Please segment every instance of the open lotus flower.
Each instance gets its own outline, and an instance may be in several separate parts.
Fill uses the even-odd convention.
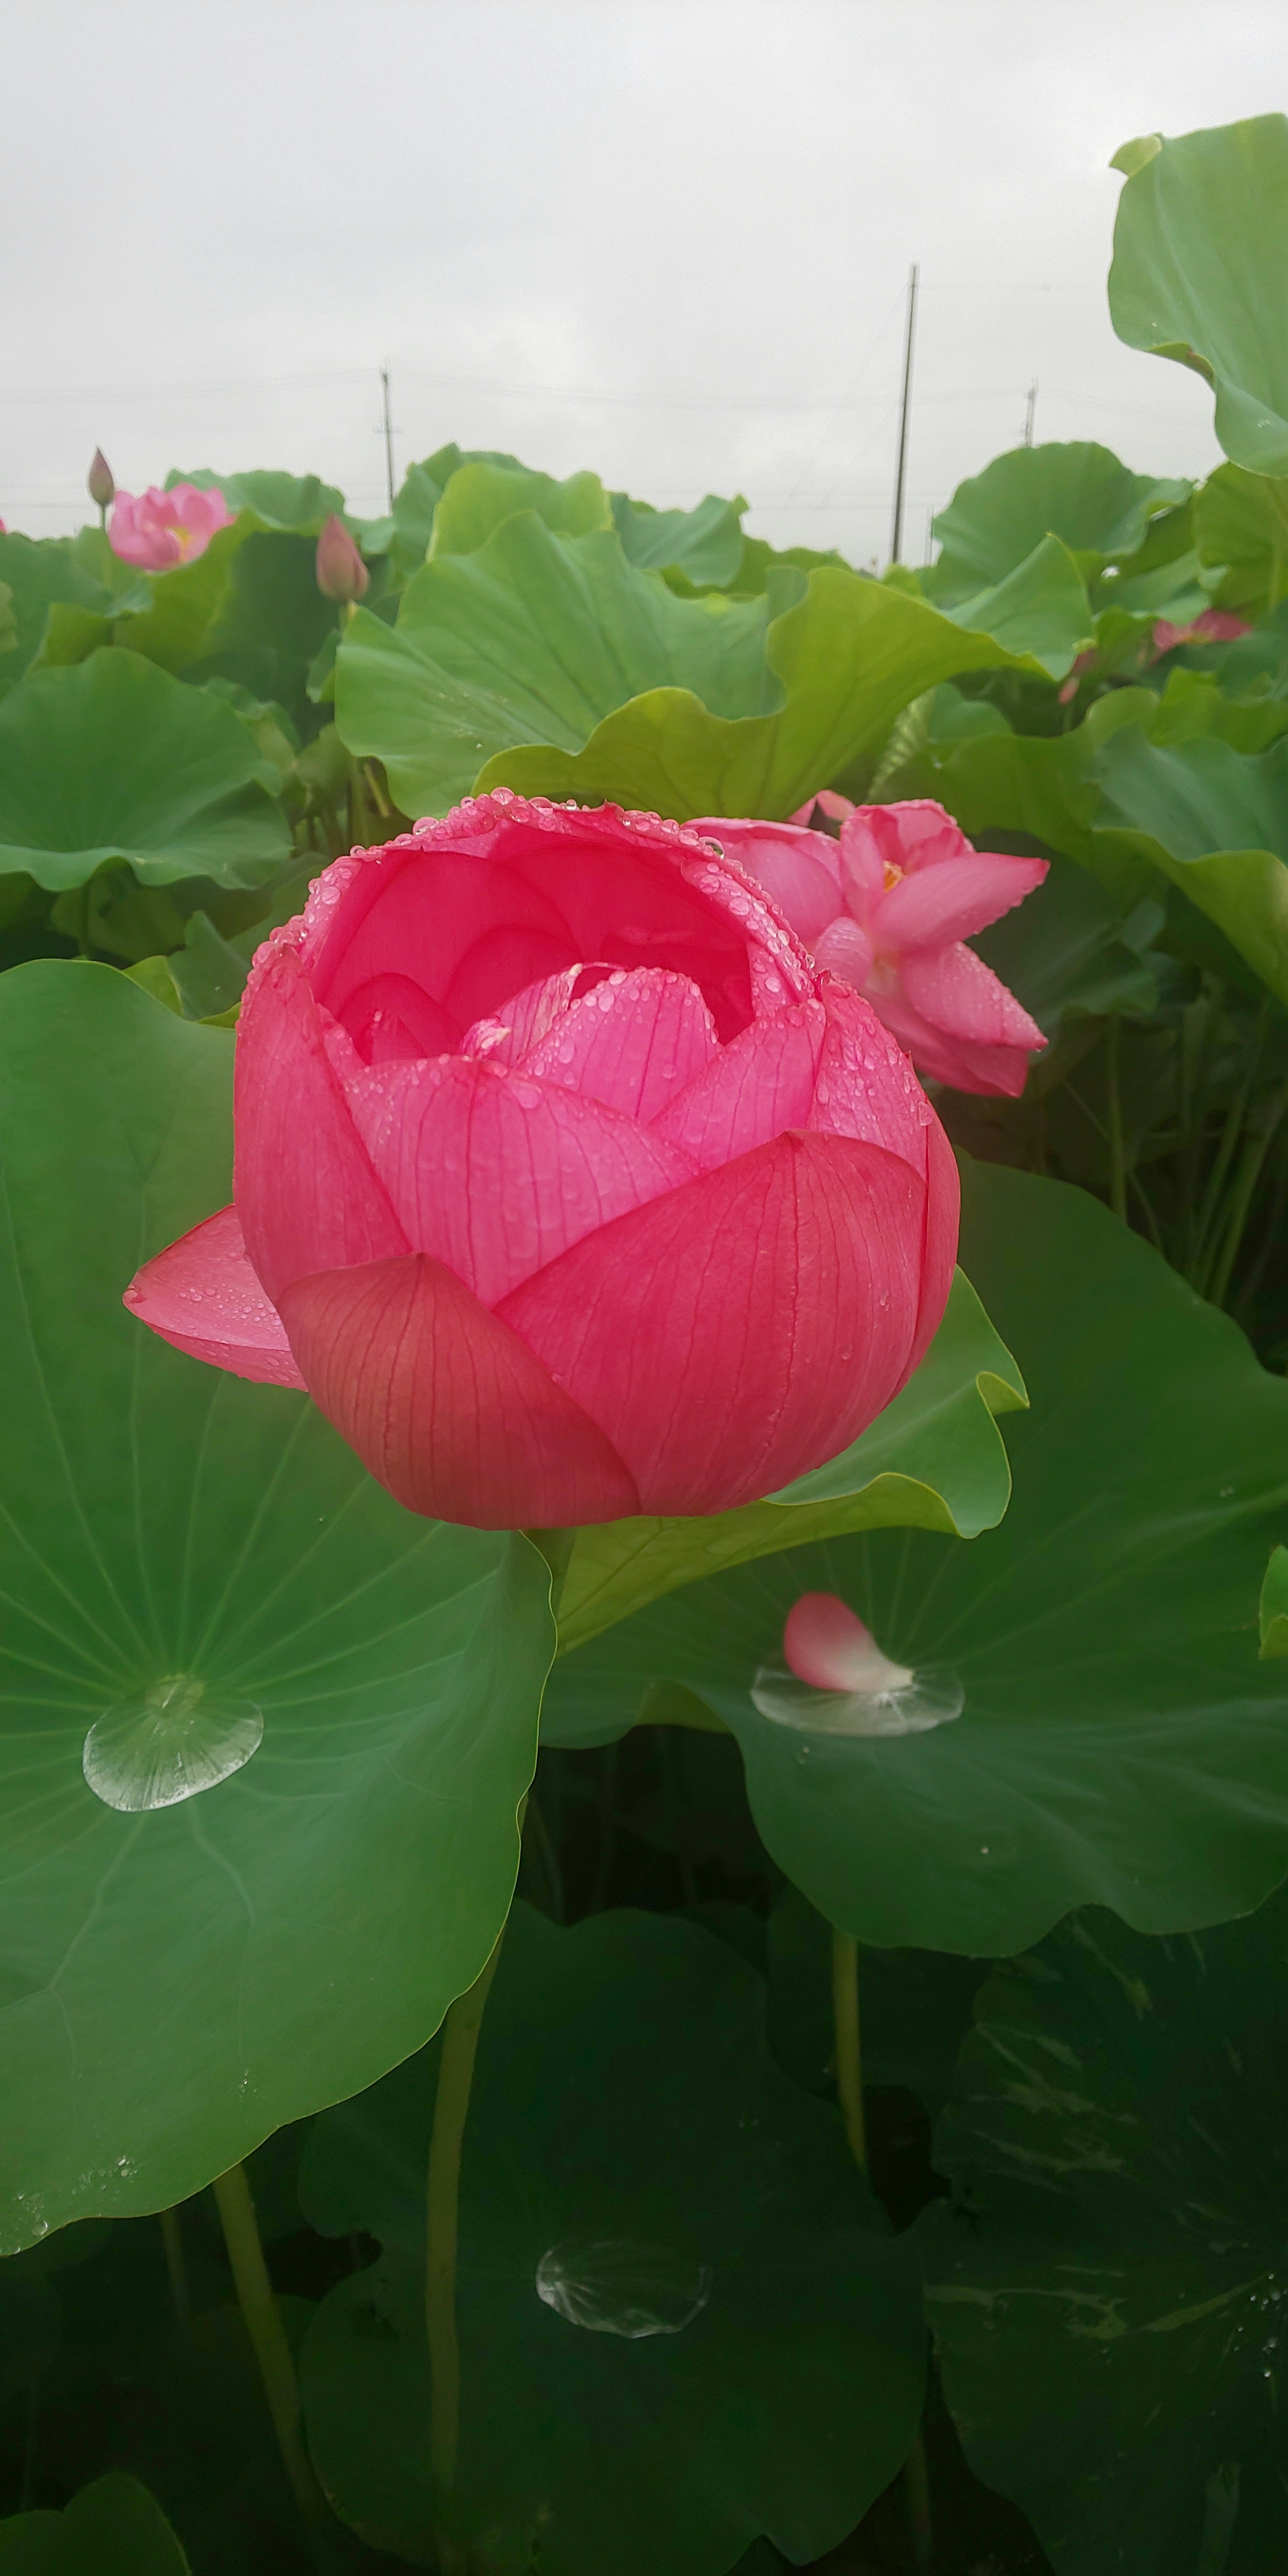
[[[821,966],[858,989],[923,1073],[966,1092],[1018,1097],[1026,1080],[1028,1053],[1047,1044],[1040,1027],[965,941],[1017,904],[1044,879],[1047,861],[975,851],[944,808],[929,799],[858,808],[830,794],[815,800],[831,818],[843,817],[839,840],[797,823],[707,818],[690,827],[711,836],[765,889]]]
[[[303,913],[259,949],[243,1003],[237,1043],[235,1203],[148,1264],[126,1295],[135,1314],[180,1348],[244,1376],[305,1387],[375,1475],[410,1509],[479,1526],[568,1525],[634,1514],[715,1512],[772,1491],[846,1447],[906,1382],[942,1318],[956,1252],[958,1176],[945,1136],[906,1060],[859,996],[820,970],[755,884],[693,833],[646,815],[556,807],[498,791],[324,871]]]
[[[213,535],[233,518],[221,491],[181,483],[166,491],[154,486],[137,497],[117,489],[108,533],[110,546],[120,559],[143,568],[160,571],[195,560],[205,551]]]

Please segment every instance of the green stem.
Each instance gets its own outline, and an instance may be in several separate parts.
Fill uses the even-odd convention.
[[[304,2447],[298,2384],[294,2364],[266,2265],[247,2176],[240,2162],[215,2180],[213,2187],[229,2256],[238,2301],[255,2354],[286,2475],[307,2532],[314,2564],[322,2571],[331,2565],[333,2524]]]
[[[849,2146],[865,2180],[869,2175],[862,2083],[857,1940],[834,1927],[832,1934],[832,1988],[837,2091]],[[903,2473],[914,2564],[919,2576],[925,2576],[932,2564],[933,2540],[927,2460],[920,2430],[913,2441]]]
[[[159,2222],[168,2276],[177,2322],[181,2329],[186,2329],[191,2319],[191,2299],[178,2210],[174,2206],[159,2211]]]
[[[848,2142],[860,2170],[867,2176],[868,2164],[862,2090],[857,1941],[834,1927],[832,1935],[832,1986],[837,2090]]]
[[[1224,1240],[1205,1294],[1213,1305],[1223,1306],[1262,1168],[1274,1136],[1288,1108],[1288,1088],[1284,1088],[1277,1097],[1260,1131],[1248,1137],[1231,1195]]]
[[[1120,1074],[1120,1023],[1117,1015],[1110,1015],[1106,1031],[1106,1061],[1107,1107],[1110,1159],[1110,1202],[1114,1213],[1125,1223],[1127,1219],[1127,1169],[1122,1117]]]
[[[1247,1104],[1269,1021],[1269,1001],[1260,1010],[1240,1081],[1229,1107],[1213,1167],[1207,1183],[1197,1221],[1197,1240],[1191,1268],[1191,1283],[1203,1294],[1204,1275],[1215,1255],[1214,1233],[1219,1212],[1220,1194],[1243,1126]]]
[[[460,2425],[460,2362],[456,2320],[456,2264],[461,2154],[480,2027],[503,1936],[503,1931],[474,1984],[452,2004],[445,2020],[428,2165],[425,2315],[431,2379],[430,2483],[436,2524],[441,2501],[454,2484]]]

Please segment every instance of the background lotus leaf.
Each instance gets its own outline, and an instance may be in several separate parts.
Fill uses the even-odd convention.
[[[180,682],[137,654],[108,649],[73,667],[32,670],[0,706],[0,871],[21,870],[48,889],[78,886],[111,861],[127,861],[146,886],[198,875],[228,886],[259,885],[278,868],[291,847],[283,814],[262,786],[262,759],[252,733],[226,702]]]
[[[710,493],[690,510],[660,510],[617,491],[610,496],[613,520],[628,560],[645,569],[675,568],[695,586],[727,588],[736,583],[743,560],[741,518],[749,504],[741,494],[728,501]]]
[[[423,2042],[486,1957],[508,1904],[517,1862],[516,1806],[532,1772],[539,1696],[553,1641],[547,1569],[527,1543],[418,1520],[391,1502],[301,1395],[237,1380],[181,1356],[141,1328],[120,1302],[136,1264],[229,1197],[231,1034],[182,1022],[107,967],[41,962],[0,981],[4,1196],[3,1334],[14,1355],[0,1481],[6,1611],[0,1705],[0,2058],[7,2111],[0,2148],[0,2244],[12,2248],[89,2211],[138,2212],[182,2199],[284,2122],[359,2088]],[[128,1814],[99,1801],[82,1774],[83,1740],[99,1715],[179,1673],[262,1711],[264,1740],[245,1767],[182,1805]]]
[[[434,513],[429,550],[431,556],[474,553],[506,519],[529,509],[552,531],[574,537],[613,527],[613,514],[599,477],[591,472],[576,473],[562,481],[529,469],[479,460],[463,463],[449,478]]]
[[[897,2238],[849,2159],[839,2119],[780,2074],[765,2045],[765,1981],[733,1949],[692,1924],[618,1908],[564,1932],[522,1904],[512,1914],[482,2026],[463,2157],[458,2293],[463,2415],[453,2518],[500,2576],[526,2576],[537,2549],[548,2576],[722,2576],[761,2531],[798,2564],[836,2545],[899,2468],[916,2432],[925,2362],[912,2241]],[[302,2161],[301,2201],[313,2224],[336,2236],[360,2230],[381,2240],[383,2259],[340,2285],[323,2303],[303,2347],[302,2382],[310,2447],[328,2494],[365,2536],[417,2564],[428,2564],[428,2371],[424,2337],[424,2182],[438,2051],[430,2048],[369,2093],[315,2123]],[[586,2281],[588,2327],[537,2296],[537,2267],[562,2251],[564,2278]],[[631,2300],[663,2330],[623,2332]]]
[[[1123,149],[1131,164],[1119,204],[1108,290],[1113,328],[1127,345],[1183,361],[1215,387],[1215,434],[1231,460],[1261,475],[1288,476],[1288,118],[1278,113]]]
[[[1156,515],[1184,503],[1193,487],[1187,482],[1134,474],[1109,450],[1093,442],[1072,440],[1010,450],[959,486],[947,506],[935,517],[934,533],[942,552],[924,579],[927,594],[943,605],[996,585],[1016,570],[1049,535],[1058,538],[1079,560],[1084,574],[1100,570],[1107,562],[1137,556]]]
[[[1281,1677],[1257,1658],[1256,1593],[1288,1500],[1288,1385],[1260,1368],[1241,1334],[1087,1193],[1009,1169],[966,1166],[961,1259],[1024,1371],[1032,1407],[1007,1426],[1015,1493],[1005,1520],[973,1541],[888,1529],[789,1551],[672,1593],[557,1665],[543,1721],[555,1740],[604,1740],[632,1724],[656,1682],[681,1683],[738,1734],[756,1826],[775,1860],[827,1918],[871,1943],[992,1954],[1024,1947],[1078,1902],[1105,1901],[1145,1929],[1181,1929],[1256,1904],[1282,1876],[1288,1826],[1288,1750]],[[966,1704],[956,1720],[907,1737],[844,1736],[777,1723],[756,1711],[749,1689],[758,1667],[779,1658],[784,1614],[803,1591],[839,1591],[897,1660],[960,1680]]]
[[[188,2576],[189,2561],[155,2500],[135,2477],[115,2471],[82,2490],[62,2512],[39,2510],[0,2521],[0,2576]]]
[[[954,2183],[954,2207],[938,2202],[920,2220],[927,2293],[950,2405],[972,2465],[1028,2512],[1058,2576],[1100,2576],[1111,2566],[1142,2576],[1260,2576],[1288,2554],[1288,2453],[1284,2433],[1282,2205],[1288,2166],[1285,2040],[1288,2035],[1288,1910],[1281,1894],[1253,1918],[1178,1940],[1147,1940],[1097,1909],[1073,1917],[1032,1955],[999,1967],[978,1996],[951,2103],[936,2131],[935,2163]]]

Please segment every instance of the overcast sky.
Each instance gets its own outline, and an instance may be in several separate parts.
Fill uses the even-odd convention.
[[[582,466],[663,505],[740,488],[753,499],[750,527],[780,543],[835,544],[861,562],[887,550],[906,272],[922,269],[905,554],[921,559],[928,509],[1022,433],[1028,384],[1037,379],[1037,439],[1095,437],[1140,470],[1200,474],[1216,459],[1207,389],[1185,370],[1119,347],[1103,294],[1120,179],[1106,165],[1120,141],[1288,107],[1288,10],[1281,0],[205,0],[6,0],[0,33],[5,138],[0,163],[0,517],[37,535],[87,516],[82,477],[97,442],[129,490],[179,467],[315,469],[342,486],[359,512],[383,507],[379,367],[390,364],[398,467],[447,440],[508,449],[559,475]]]

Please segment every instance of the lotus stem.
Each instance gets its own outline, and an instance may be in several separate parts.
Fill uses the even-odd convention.
[[[265,2261],[249,2181],[240,2162],[215,2180],[213,2187],[227,2247],[240,2309],[254,2350],[286,2475],[307,2533],[314,2564],[322,2572],[332,2566],[332,2526],[329,2511],[313,2473],[303,2439],[299,2390],[294,2364]]]
[[[181,2329],[186,2329],[191,2320],[191,2299],[178,2208],[173,2206],[161,2210],[158,2215],[167,2271],[177,2323]]]
[[[832,1986],[837,2090],[848,2142],[858,2167],[867,2177],[868,2163],[862,2092],[857,1939],[834,1928],[832,1935]]]
[[[1109,1016],[1106,1032],[1106,1064],[1107,1104],[1110,1162],[1110,1195],[1113,1212],[1126,1224],[1127,1218],[1127,1169],[1122,1114],[1120,1074],[1120,1023],[1117,1014]]]
[[[445,2020],[428,2165],[425,2315],[431,2379],[430,2484],[436,2525],[441,2499],[451,2491],[455,2477],[460,2425],[460,2361],[456,2315],[456,2269],[461,2155],[480,2028],[505,1929],[473,1985],[453,2002]]]

